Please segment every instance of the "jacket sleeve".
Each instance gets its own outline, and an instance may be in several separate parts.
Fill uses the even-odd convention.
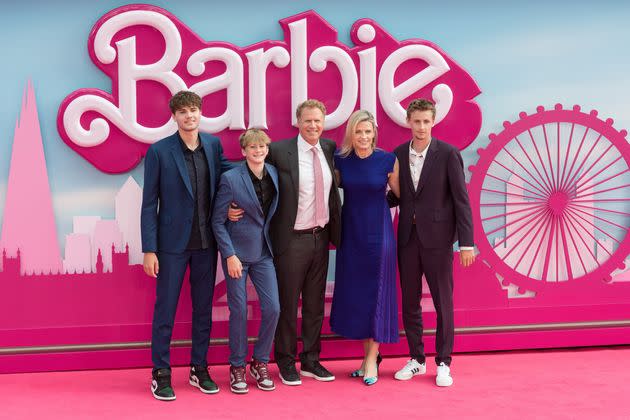
[[[457,234],[460,248],[462,246],[470,247],[474,246],[472,214],[467,190],[465,180],[462,157],[456,149],[450,151],[448,162],[448,180],[454,205]]]
[[[235,254],[231,238],[227,230],[226,226],[228,210],[231,202],[233,201],[233,193],[231,184],[226,176],[222,174],[217,194],[215,197],[211,221],[212,227],[219,250],[223,258],[225,259]]]
[[[158,251],[158,205],[159,199],[160,169],[159,156],[153,147],[149,147],[145,159],[143,196],[141,210],[141,229],[142,251],[145,253]]]

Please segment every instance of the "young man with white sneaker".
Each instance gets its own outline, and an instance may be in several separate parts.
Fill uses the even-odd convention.
[[[411,128],[412,139],[393,150],[400,164],[400,199],[389,193],[390,204],[399,204],[398,247],[398,259],[402,296],[403,322],[408,342],[411,359],[394,375],[397,380],[410,380],[413,376],[426,373],[424,346],[422,340],[423,328],[420,304],[422,289],[422,275],[426,277],[437,315],[436,348],[437,386],[449,386],[453,384],[450,368],[454,340],[453,279],[453,243],[459,240],[460,262],[465,268],[475,261],[472,216],[465,181],[462,157],[456,148],[431,136],[431,131],[435,121],[436,108],[433,103],[424,99],[416,99],[410,103],[407,109],[407,122]]]

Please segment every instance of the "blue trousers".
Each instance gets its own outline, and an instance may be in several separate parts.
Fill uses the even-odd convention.
[[[270,354],[280,310],[277,282],[273,259],[267,250],[258,262],[242,262],[243,268],[242,276],[238,279],[232,278],[228,275],[226,260],[223,260],[224,273],[226,273],[227,291],[227,301],[230,312],[229,323],[229,341],[230,351],[229,364],[238,367],[245,366],[247,354],[247,305],[246,282],[248,274],[258,294],[261,310],[261,321],[258,338],[254,348],[253,357],[257,360],[265,363],[269,362]]]
[[[153,369],[170,368],[170,344],[177,306],[186,269],[190,267],[191,298],[193,311],[192,318],[192,334],[191,365],[202,366],[207,366],[207,356],[211,326],[212,304],[216,273],[216,249],[212,247],[204,250],[191,250],[176,254],[158,252],[159,272],[157,277],[156,298],[152,327],[152,340],[151,344]]]

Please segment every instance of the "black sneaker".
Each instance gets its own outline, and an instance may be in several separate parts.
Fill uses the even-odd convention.
[[[300,376],[297,371],[294,363],[290,363],[285,366],[279,366],[279,375],[282,383],[286,385],[293,386],[301,385],[301,381]]]
[[[154,397],[155,398],[162,401],[171,401],[176,399],[174,391],[171,385],[171,370],[167,368],[163,368],[161,369],[157,369],[152,371],[152,377],[151,390]]]
[[[207,394],[211,394],[218,393],[219,389],[216,383],[213,381],[208,372],[207,367],[203,366],[191,366],[189,377],[189,381],[190,385],[198,388],[202,392]]]
[[[319,363],[319,361],[305,361],[301,363],[301,367],[300,374],[304,376],[313,378],[319,381],[331,381],[335,380],[335,376]]]

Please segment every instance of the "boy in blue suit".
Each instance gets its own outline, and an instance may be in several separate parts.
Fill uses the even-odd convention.
[[[216,271],[217,249],[209,221],[213,200],[221,174],[234,166],[224,158],[219,138],[199,133],[199,126],[201,115],[201,98],[193,92],[181,91],[174,95],[169,103],[173,120],[177,123],[178,131],[172,135],[157,142],[148,148],[145,159],[144,183],[141,216],[142,247],[144,254],[143,266],[146,274],[157,279],[151,346],[153,366],[151,390],[155,399],[167,401],[176,399],[171,383],[170,354],[169,349],[177,305],[186,269],[190,267],[191,296],[193,309],[190,384],[209,394],[220,391],[207,371],[207,356],[211,324],[212,303]]]
[[[246,370],[247,342],[247,305],[246,280],[249,275],[258,295],[261,308],[261,324],[250,367],[250,373],[261,390],[270,391],[276,388],[269,374],[267,366],[280,311],[277,282],[273,261],[272,248],[269,236],[269,224],[278,204],[278,176],[275,168],[265,162],[270,142],[269,138],[262,130],[250,129],[240,136],[240,146],[247,161],[222,175],[212,215],[212,226],[221,255],[227,284],[227,299],[229,308],[230,382],[231,391],[235,393],[247,393]],[[237,222],[230,222],[227,217],[230,205],[244,210],[243,218]]]

